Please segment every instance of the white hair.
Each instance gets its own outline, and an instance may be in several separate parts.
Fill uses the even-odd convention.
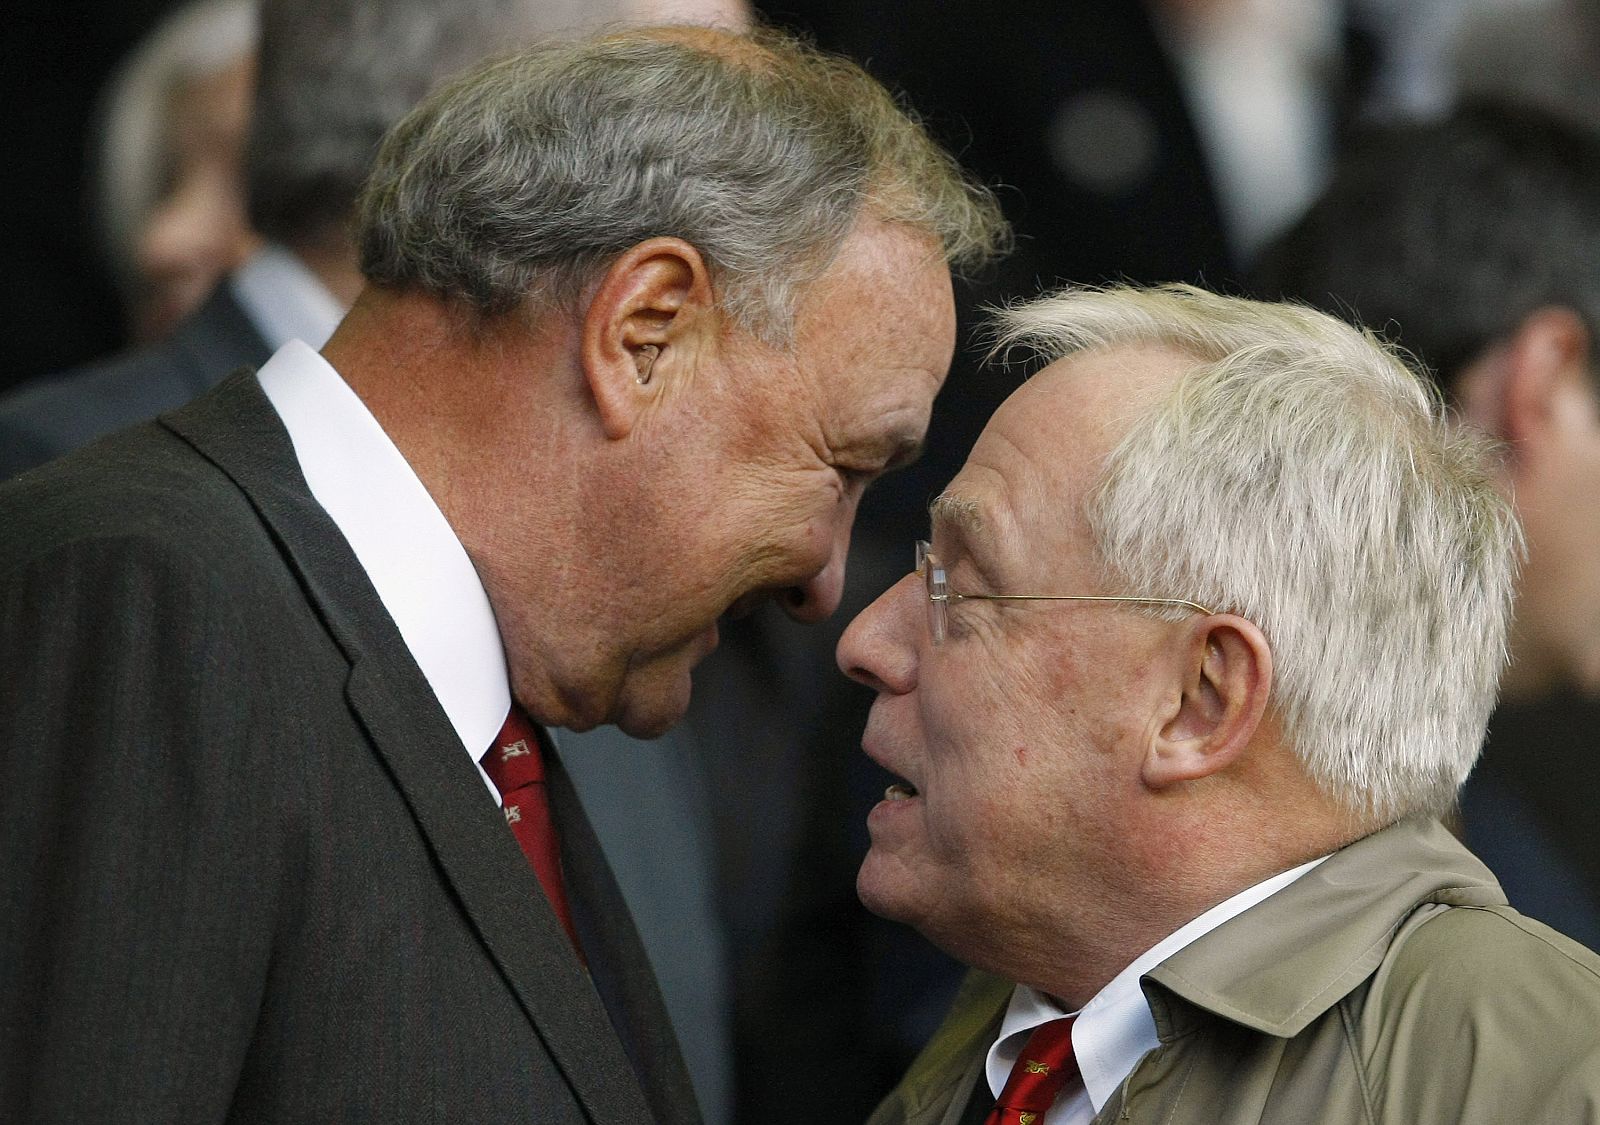
[[[97,131],[98,151],[95,184],[95,212],[103,245],[120,284],[130,291],[139,276],[135,252],[139,231],[162,194],[164,140],[170,91],[180,82],[217,75],[253,53],[258,43],[255,0],[195,0],[168,15],[124,60],[101,95]]]
[[[1449,808],[1478,755],[1502,667],[1520,537],[1510,506],[1491,484],[1491,446],[1449,421],[1436,394],[1376,337],[1309,308],[1240,300],[1178,285],[1152,289],[1068,290],[998,313],[997,348],[1027,345],[1050,357],[1134,345],[1165,345],[1196,359],[1163,402],[1135,422],[1108,459],[1086,510],[1107,575],[1138,596],[1182,597],[1246,617],[1262,629],[1274,654],[1273,706],[1308,774],[1326,793],[1372,824]]]

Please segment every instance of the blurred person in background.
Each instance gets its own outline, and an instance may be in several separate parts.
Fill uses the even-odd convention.
[[[81,369],[36,380],[0,398],[0,479],[132,422],[144,420],[192,398],[237,366],[259,364],[290,338],[321,346],[360,286],[348,226],[355,196],[384,131],[441,79],[484,57],[526,42],[609,23],[657,19],[657,0],[609,0],[600,4],[561,0],[506,0],[498,5],[390,1],[365,12],[359,4],[284,1],[263,6],[260,54],[244,164],[249,229],[242,233],[228,203],[229,149],[203,139],[217,126],[183,116],[207,103],[181,99],[168,103],[170,139],[210,150],[188,179],[190,199],[168,195],[170,207],[130,226],[127,202],[114,205],[105,223],[130,250],[139,285],[158,290],[170,280],[170,299],[193,301],[202,274],[216,262],[266,240],[165,337],[152,345]],[[748,13],[738,0],[673,0],[659,11],[741,27]],[[248,87],[249,63],[237,59],[215,72],[196,66],[211,77],[197,92],[219,102],[237,99]],[[170,34],[192,44],[192,33],[209,25],[231,31],[238,14],[202,12],[174,24]],[[136,163],[112,143],[108,177]],[[219,248],[208,264],[184,249],[186,244]],[[160,143],[159,129],[127,137],[127,144]],[[215,216],[208,234],[205,209]]]
[[[1496,465],[1498,485],[1515,503],[1527,540],[1500,706],[1490,721],[1485,757],[1462,795],[1466,841],[1494,868],[1514,906],[1594,946],[1600,943],[1600,842],[1593,811],[1600,792],[1593,733],[1600,710],[1600,320],[1600,135],[1534,108],[1482,102],[1465,105],[1442,121],[1377,128],[1353,140],[1325,193],[1263,257],[1254,286],[1264,296],[1299,299],[1387,334],[1421,360],[1464,423],[1500,441],[1503,453]]]
[[[247,221],[243,176],[243,154],[254,88],[257,17],[253,0],[198,0],[175,10],[141,43],[117,71],[105,93],[96,132],[98,159],[94,172],[95,219],[126,304],[131,337],[137,344],[150,344],[166,336],[205,299],[223,276],[242,264],[261,243]]]

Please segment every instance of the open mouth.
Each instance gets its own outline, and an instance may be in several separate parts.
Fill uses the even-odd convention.
[[[895,801],[903,800],[918,796],[917,788],[905,782],[896,782],[887,787],[884,794],[884,800]]]

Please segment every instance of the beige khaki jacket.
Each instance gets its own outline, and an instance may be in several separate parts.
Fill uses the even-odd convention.
[[[1143,1056],[1094,1121],[1202,1125],[1361,1123],[1365,1125],[1522,1125],[1600,1122],[1600,956],[1509,907],[1493,875],[1437,822],[1408,820],[1343,848],[1295,883],[1208,933],[1146,974],[1141,980],[1161,1045]],[[1011,982],[976,972],[968,978],[947,1020],[868,1125],[958,1125],[1010,996]]]

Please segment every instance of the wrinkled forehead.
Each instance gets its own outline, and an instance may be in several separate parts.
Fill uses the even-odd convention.
[[[1009,413],[1023,413],[1035,420],[1032,430],[1043,439],[1070,442],[1063,452],[1082,451],[1101,463],[1137,420],[1169,398],[1182,377],[1200,363],[1193,355],[1169,345],[1142,344],[1078,353],[1054,361],[1028,380],[1000,409]],[[1017,419],[1005,418],[1013,426]]]
[[[1083,529],[1083,502],[1099,480],[1106,459],[1136,421],[1164,400],[1196,361],[1186,353],[1163,346],[1132,346],[1073,355],[1051,363],[1016,390],[993,415],[960,473],[930,511],[931,518],[963,533],[1001,539],[1056,529],[1069,534]]]

